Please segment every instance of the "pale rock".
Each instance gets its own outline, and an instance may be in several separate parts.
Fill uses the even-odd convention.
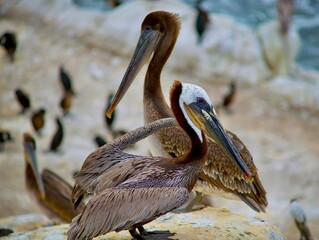
[[[278,76],[270,81],[266,84],[261,87],[269,101],[271,103],[284,109],[289,110],[293,109],[296,110],[304,111],[306,110],[313,113],[319,113],[319,96],[318,92],[319,86],[319,77],[317,74],[318,80],[316,81],[306,81],[303,79],[292,79],[288,77],[284,76]]]
[[[282,234],[278,228],[264,221],[246,217],[232,213],[228,210],[224,208],[219,209],[207,207],[203,210],[182,214],[169,213],[144,226],[148,230],[169,230],[177,234],[171,239],[196,240],[235,239],[256,240],[282,240],[286,239]],[[22,233],[20,232],[15,233],[3,239],[22,240],[53,239],[58,240],[66,239],[66,233],[68,229],[68,225],[58,225],[60,226],[46,227],[32,231]],[[127,231],[122,231],[118,233],[112,232],[94,239],[98,240],[115,239],[129,240],[132,238]]]
[[[256,36],[250,28],[237,22],[230,17],[218,14],[212,14],[210,17],[212,21],[203,40],[202,48],[203,48],[201,61],[198,67],[201,75],[210,76],[220,76],[223,78],[236,80],[240,82],[255,83],[265,79],[269,76],[268,70],[262,58],[262,53],[260,50],[258,40]]]
[[[146,1],[142,0],[130,1],[108,12],[89,11],[79,8],[67,1],[57,0],[53,1],[43,0],[35,0],[35,4],[31,4],[26,0],[14,1],[4,8],[8,14],[23,17],[30,15],[40,23],[57,28],[59,34],[76,37],[91,46],[98,47],[119,55],[131,57],[135,48],[140,32],[141,23],[147,14],[153,11],[163,10],[178,14],[182,23],[180,34],[173,52],[167,64],[167,68],[181,72],[192,73],[200,79],[209,80],[216,76],[226,79],[234,79],[240,82],[255,83],[268,78],[269,72],[263,58],[256,35],[250,28],[237,22],[228,16],[217,14],[210,14],[211,22],[200,46],[196,42],[197,37],[195,27],[196,10],[183,2],[170,0],[154,1]]]
[[[0,228],[6,228],[11,229],[15,232],[24,232],[29,231],[43,227],[51,224],[53,223],[44,216],[39,214],[25,214],[23,215],[13,216],[0,219]]]

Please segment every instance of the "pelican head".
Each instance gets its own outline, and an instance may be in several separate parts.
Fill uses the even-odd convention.
[[[33,171],[39,191],[40,194],[42,199],[46,198],[45,197],[45,191],[44,186],[41,175],[40,175],[38,167],[36,154],[35,152],[36,148],[36,144],[34,139],[30,134],[26,133],[24,133],[23,136],[23,143],[25,154],[24,152],[25,156],[26,163],[30,165]]]
[[[122,80],[122,81],[118,90],[114,97],[112,102],[106,114],[109,118],[117,105],[120,101],[143,66],[151,56],[154,52],[154,60],[156,53],[158,57],[162,57],[158,55],[166,55],[162,59],[165,63],[169,56],[169,55],[175,44],[180,28],[180,22],[177,14],[173,14],[168,12],[162,11],[155,11],[157,12],[152,12],[146,16],[141,26],[141,32],[134,54]],[[167,44],[172,41],[173,43],[170,47],[170,51],[160,51],[161,47],[168,47],[164,44]]]
[[[288,32],[291,21],[291,18],[293,14],[294,10],[294,0],[277,0],[277,13],[280,25],[280,29],[283,34],[285,34]]]
[[[183,113],[189,125],[192,127],[199,137],[202,142],[203,138],[201,132],[202,131],[210,138],[214,140],[223,150],[240,168],[248,179],[251,179],[251,173],[241,157],[238,151],[230,139],[227,133],[220,122],[217,114],[210,99],[205,91],[200,87],[194,84],[182,83],[179,81],[175,81],[173,87],[175,88],[181,84],[181,91],[179,99],[179,106]]]

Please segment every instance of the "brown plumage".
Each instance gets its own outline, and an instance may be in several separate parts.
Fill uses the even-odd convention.
[[[72,195],[76,204],[87,193],[95,193],[86,206],[82,214],[73,219],[67,234],[69,240],[78,239],[89,239],[113,231],[129,230],[132,236],[138,239],[145,239],[140,235],[144,232],[143,225],[168,212],[180,206],[187,201],[189,194],[196,182],[207,157],[207,143],[204,132],[217,141],[222,139],[230,142],[220,123],[209,99],[205,91],[197,86],[175,81],[170,94],[172,110],[178,123],[191,140],[191,146],[185,154],[177,158],[155,157],[140,156],[124,153],[123,149],[159,129],[159,122],[161,127],[173,126],[174,121],[159,120],[116,139],[113,143],[104,145],[89,155],[83,164],[82,169],[75,178],[76,182]],[[136,233],[136,228],[140,230],[140,234]],[[169,233],[163,233],[167,237]]]
[[[60,177],[48,169],[43,169],[41,176],[38,169],[38,164],[36,156],[36,143],[33,137],[30,134],[26,133],[23,136],[23,141],[25,161],[25,177],[26,187],[29,194],[39,208],[47,217],[56,222],[60,222],[65,223],[71,222],[72,218],[79,214],[83,208],[83,203],[79,206],[78,210],[74,210],[73,205],[71,198],[72,189],[70,185]]]
[[[294,0],[277,0],[277,13],[280,26],[280,30],[283,35],[285,35],[288,33],[291,23],[292,20],[291,20],[294,10]]]
[[[41,134],[40,133],[45,124],[45,116],[46,110],[44,108],[40,108],[38,111],[33,112],[32,116],[31,114],[31,119],[32,125],[34,129],[37,133],[37,134]]]
[[[65,91],[60,102],[60,106],[64,115],[67,115],[69,113],[72,103],[73,93],[72,93],[69,91]]]
[[[144,85],[144,121],[148,123],[162,118],[173,117],[172,111],[168,106],[164,98],[161,87],[160,78],[161,72],[174,47],[180,28],[180,22],[177,15],[165,12],[155,12],[148,15],[144,20],[142,24],[141,36],[136,48],[134,55],[124,76],[118,91],[107,114],[111,114],[133,81],[143,65],[153,53],[153,56],[149,64],[145,78]],[[266,197],[266,192],[259,179],[258,172],[251,155],[245,145],[239,139],[236,135],[229,131],[227,131],[233,143],[239,152],[245,163],[248,167],[254,180],[253,182],[243,174],[245,166],[241,166],[230,158],[228,153],[223,151],[216,142],[212,141],[208,143],[209,147],[208,160],[204,167],[203,176],[206,176],[204,180],[213,188],[206,188],[205,193],[217,189],[230,194],[231,197],[237,196],[257,212],[264,211],[268,204]],[[151,137],[151,151],[154,155],[171,156],[180,156],[186,153],[192,143],[179,126],[174,126],[160,131]],[[198,184],[203,187],[208,186],[199,181]],[[146,41],[144,36],[150,36]]]

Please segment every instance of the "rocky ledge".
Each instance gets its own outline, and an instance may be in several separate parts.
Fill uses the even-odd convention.
[[[253,240],[257,239],[262,240],[281,240],[286,239],[277,227],[262,220],[254,219],[231,213],[228,209],[222,208],[215,208],[207,207],[204,209],[189,213],[178,214],[170,213],[146,225],[146,229],[151,230],[169,230],[177,234],[171,239],[193,240],[198,239],[204,240],[225,239],[238,239]],[[28,227],[23,227],[21,224],[23,217],[19,216],[0,220],[0,227],[12,227],[16,232],[2,239],[26,240],[30,239],[34,240],[41,239],[59,240],[66,239],[66,233],[68,228],[68,224],[43,227],[35,230],[23,232]],[[126,230],[119,233],[113,232],[95,239],[107,240],[116,239],[128,240],[132,238]],[[43,218],[34,215],[32,222],[30,215],[23,215],[30,221],[23,221],[28,225],[31,221],[35,227],[44,222]],[[19,227],[14,226],[15,218]],[[42,221],[37,224],[36,221]]]

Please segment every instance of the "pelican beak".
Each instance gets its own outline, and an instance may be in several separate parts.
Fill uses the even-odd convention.
[[[39,191],[42,199],[45,199],[45,191],[43,181],[38,169],[37,158],[35,152],[35,150],[32,144],[28,142],[24,141],[23,145],[24,145],[25,152],[25,156],[27,160],[30,164],[35,176]]]
[[[109,108],[106,114],[110,118],[112,114],[117,105],[125,94],[128,89],[138,73],[145,63],[150,57],[156,48],[160,39],[162,35],[160,32],[152,29],[146,29],[142,31],[135,50],[134,54],[128,67],[123,78],[118,90],[115,95]]]
[[[206,135],[214,140],[222,149],[228,156],[231,159],[237,164],[244,174],[246,178],[252,181],[251,173],[249,169],[241,157],[238,151],[232,142],[227,133],[221,124],[214,108],[212,108],[208,111],[204,109],[195,103],[188,105],[184,103],[185,108],[193,123],[203,131]]]

